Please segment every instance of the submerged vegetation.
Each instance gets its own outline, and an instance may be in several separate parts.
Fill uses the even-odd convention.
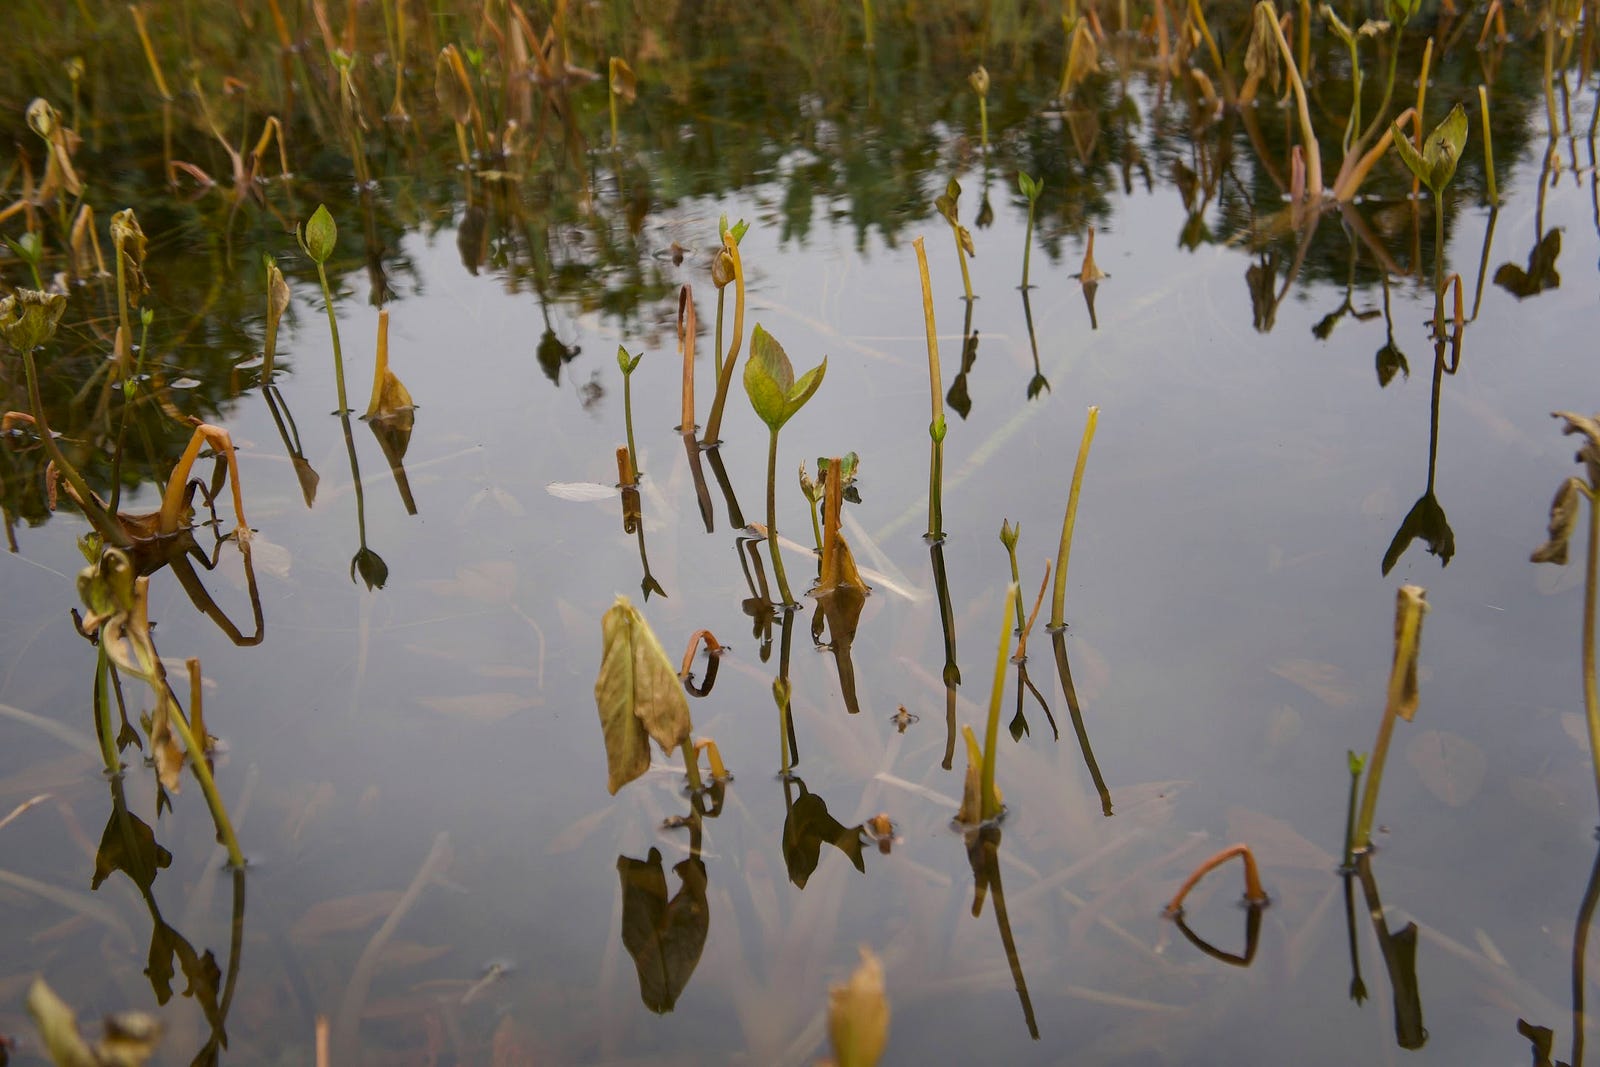
[[[1290,767],[1283,812],[1229,815],[1228,849],[1167,824],[1193,773],[1172,755],[1222,738],[1274,760],[1308,719],[1284,701],[1263,746],[1195,693],[1263,651],[1200,631],[1182,654],[1127,640],[1163,610],[1131,596],[1148,567],[1173,599],[1204,595],[1225,618],[1245,594],[1208,575],[1184,511],[1260,526],[1269,582],[1303,582],[1302,529],[1189,477],[1222,454],[1244,480],[1278,471],[1247,453],[1235,408],[1192,440],[1193,410],[1248,385],[1216,347],[1250,351],[1326,287],[1344,298],[1308,330],[1324,352],[1361,330],[1359,367],[1393,399],[1411,373],[1403,350],[1432,345],[1427,488],[1382,553],[1361,547],[1361,573],[1384,582],[1418,538],[1446,565],[1457,541],[1438,498],[1441,398],[1480,319],[1501,202],[1530,206],[1533,251],[1491,275],[1516,302],[1555,293],[1568,203],[1547,223],[1546,195],[1570,174],[1600,227],[1594,4],[1311,6],[1172,3],[604,6],[556,0],[273,0],[265,8],[25,2],[0,79],[0,239],[0,501],[9,552],[90,646],[14,641],[20,691],[3,727],[67,743],[79,764],[1,768],[0,833],[30,832],[49,801],[93,865],[91,894],[0,864],[0,903],[44,901],[72,918],[26,938],[23,917],[0,931],[45,978],[0,982],[0,1064],[10,1055],[24,1004],[56,1064],[143,1063],[165,1048],[196,1062],[525,1062],[651,1058],[669,1038],[615,1002],[623,950],[648,1013],[666,1015],[703,990],[743,1032],[699,1035],[696,1056],[810,1062],[828,1038],[839,1067],[926,1054],[928,1018],[1014,989],[1029,1041],[1078,1024],[1068,1007],[1237,1021],[1194,957],[1167,951],[1159,909],[1210,960],[1250,967],[1264,938],[1290,979],[1321,949],[1289,925],[1344,894],[1353,1001],[1366,1000],[1354,901],[1358,882],[1392,988],[1395,1043],[1424,1045],[1417,923],[1390,917],[1378,895],[1376,808],[1395,728],[1419,707],[1422,589],[1400,586],[1385,706],[1371,752]],[[1600,422],[1560,411],[1585,472],[1561,482],[1535,562],[1561,563],[1590,501],[1580,660],[1587,754],[1600,791],[1600,690],[1595,667]],[[1292,481],[1314,491],[1366,441],[1334,455],[1315,403],[1267,392],[1265,452],[1305,438]],[[344,802],[385,889],[310,901],[329,844],[307,828]],[[1441,727],[1404,744],[1428,790],[1458,808],[1483,781],[1482,748]],[[196,1015],[118,1016],[92,1045],[69,1006],[126,1002],[141,962],[129,917],[151,925],[142,978],[163,1008],[181,969]],[[448,957],[459,928],[487,943],[541,941],[531,978],[497,958],[473,978],[403,984],[394,976]],[[1187,925],[1208,914],[1204,874],[1238,857],[1245,871],[1245,950],[1218,950]],[[1057,958],[1058,933],[1128,953],[1129,993],[1089,989]],[[1028,678],[1028,645],[1048,588],[1055,672],[1074,735],[1063,747],[1049,691]],[[1479,929],[1481,951],[1438,934],[1530,1015],[1548,1009]],[[1270,670],[1336,710],[1357,703],[1329,663],[1288,658]],[[1001,624],[987,703],[970,699],[956,636]],[[1584,952],[1600,886],[1597,860],[1573,935],[1573,1067],[1582,1061]],[[974,949],[939,894],[965,893],[957,834],[972,878],[971,917],[991,901],[998,933]],[[214,933],[217,871],[232,882],[224,965],[162,916]],[[848,270],[785,273],[827,230],[856,243]],[[1194,306],[1145,265],[1160,254],[1221,282]],[[528,918],[486,895],[465,910],[434,893],[526,879]],[[366,494],[354,421],[369,426],[397,493]],[[933,1023],[934,1047],[975,1061],[1019,1058],[1003,1049]],[[1054,560],[1032,557],[1013,514],[1051,522],[1066,492]],[[1182,322],[1155,379],[1127,382],[1168,318]],[[97,845],[65,795],[87,785],[111,816]],[[571,945],[606,927],[598,994]],[[219,607],[200,570],[250,599],[246,628]],[[370,336],[373,386],[364,413],[347,398],[346,355],[359,384]],[[1430,635],[1464,625],[1460,597],[1435,597]],[[1022,320],[1000,285],[1020,232]],[[589,855],[604,853],[611,907],[583,911],[595,885]],[[269,883],[261,924],[246,937],[245,885]],[[1460,384],[1461,405],[1514,441],[1480,394]],[[1519,1031],[1549,1063],[1553,1033],[1518,1018]],[[806,609],[821,671],[792,648]],[[1138,189],[1175,212],[1117,215]],[[1109,688],[1106,646],[1141,666]],[[770,780],[771,718],[750,713],[771,694],[781,757]],[[929,391],[927,477],[920,470],[922,366]],[[430,769],[388,762],[425,735]],[[1280,616],[1261,624],[1299,642],[1313,624]],[[203,822],[178,799],[186,771],[203,796]],[[1107,417],[1090,498],[1083,493],[1103,403]],[[793,519],[795,455],[812,542]],[[134,911],[95,895],[119,873]],[[537,508],[502,486],[519,478],[543,488]],[[1389,511],[1387,483],[1359,502],[1364,515]],[[1138,244],[1171,216],[1170,252]],[[729,617],[749,627],[749,645],[719,642]],[[536,849],[497,840],[505,816]],[[741,508],[764,474],[761,522]],[[1236,768],[1206,782],[1234,799]],[[431,783],[414,806],[397,778]],[[498,781],[505,808],[469,791]],[[1316,844],[1287,827],[1317,817]],[[1473,98],[1483,145],[1467,148]],[[322,946],[372,925],[361,945]],[[645,607],[614,592],[637,579]],[[1029,697],[1052,729],[1030,729]]]

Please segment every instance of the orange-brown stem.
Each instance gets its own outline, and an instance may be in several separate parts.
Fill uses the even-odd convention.
[[[1164,909],[1169,916],[1181,913],[1183,901],[1192,888],[1209,872],[1236,856],[1242,857],[1245,875],[1245,899],[1253,906],[1264,905],[1269,899],[1262,887],[1256,862],[1248,845],[1241,843],[1227,847],[1203,862],[1189,877]]]

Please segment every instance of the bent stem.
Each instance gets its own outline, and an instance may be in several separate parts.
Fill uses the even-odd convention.
[[[1245,888],[1245,899],[1252,907],[1267,904],[1268,898],[1262,886],[1255,858],[1247,844],[1239,843],[1222,850],[1199,865],[1183,884],[1165,908],[1166,914],[1170,916],[1181,914],[1183,901],[1191,889],[1209,872],[1236,856],[1242,857],[1244,866]]]

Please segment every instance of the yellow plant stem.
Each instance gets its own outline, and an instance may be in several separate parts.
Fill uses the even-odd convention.
[[[1397,609],[1400,616],[1395,645],[1395,654],[1388,686],[1386,704],[1376,741],[1367,762],[1367,775],[1353,844],[1356,849],[1365,849],[1370,845],[1371,829],[1387,755],[1396,719],[1400,716],[1406,677],[1416,656],[1424,604],[1420,597],[1402,601]],[[1591,730],[1600,729],[1600,717],[1591,720]]]
[[[731,257],[734,272],[735,302],[733,336],[726,359],[720,363],[717,387],[702,444],[708,447],[716,445],[719,441],[720,425],[725,404],[742,339],[745,302],[745,283],[738,243],[730,231],[722,235],[723,245]]]
[[[999,803],[995,791],[995,767],[997,756],[1000,711],[1004,693],[1011,631],[1010,618],[1019,602],[1019,590],[1016,581],[1008,585],[1002,621],[986,728],[981,777],[981,819],[986,822],[995,818],[999,813]]]
[[[1589,512],[1590,518],[1585,580],[1582,663],[1584,695],[1587,725],[1596,780],[1597,793],[1600,793],[1600,687],[1596,675],[1596,616],[1597,584],[1597,572],[1600,568],[1600,514],[1594,489],[1584,489],[1590,503]]]
[[[1419,75],[1417,100],[1415,106],[1414,146],[1420,156],[1426,129],[1424,124],[1426,91],[1434,44],[1434,40],[1431,36],[1426,42]],[[1411,195],[1416,196],[1420,188],[1420,177],[1414,176]]]
[[[1064,598],[1071,543],[1074,530],[1081,486],[1088,455],[1096,431],[1099,407],[1092,404],[1088,409],[1087,418],[1076,461],[1058,549],[1055,580],[1052,596],[1052,614],[1049,625],[1053,628],[1059,628],[1065,625],[1064,614]]]
[[[681,751],[684,759],[688,781],[692,791],[698,793],[703,789],[698,763],[698,751],[686,735],[681,745]]]
[[[1484,157],[1486,174],[1488,199],[1491,207],[1498,207],[1499,203],[1494,163],[1487,87],[1481,83],[1478,87],[1482,133],[1484,142]]]
[[[1261,0],[1272,13],[1272,22],[1274,34],[1280,49],[1295,96],[1302,141],[1307,162],[1307,173],[1308,195],[1313,202],[1322,196],[1322,168],[1320,150],[1311,121],[1306,91],[1292,51],[1283,33],[1281,25],[1269,0]]]
[[[928,355],[931,404],[931,419],[929,429],[932,445],[930,469],[928,537],[942,538],[942,449],[944,424],[942,378],[938,350],[930,276],[923,237],[918,236],[913,243],[918,262]]]

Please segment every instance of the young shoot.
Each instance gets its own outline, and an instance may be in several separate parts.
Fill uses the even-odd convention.
[[[935,207],[950,226],[955,240],[962,276],[965,298],[969,303],[974,299],[966,256],[975,254],[975,247],[970,232],[958,221],[958,202],[962,187],[953,177],[948,183],[945,192],[935,200]]]
[[[1025,236],[1021,289],[1025,290],[1030,288],[1029,275],[1031,255],[1031,240],[1034,227],[1037,201],[1042,192],[1044,185],[1043,179],[1035,179],[1023,172],[1018,171],[1018,187],[1028,201],[1028,212]]]
[[[827,358],[796,380],[792,365],[780,344],[757,323],[753,331],[750,358],[746,361],[743,379],[746,392],[757,415],[769,427],[769,441],[767,475],[767,533],[770,553],[781,596],[786,607],[796,603],[788,585],[779,548],[776,521],[776,472],[778,435],[783,425],[804,406],[820,385],[826,372]]]
[[[1427,186],[1433,195],[1435,226],[1435,262],[1434,266],[1435,294],[1434,334],[1436,339],[1444,337],[1444,300],[1445,282],[1443,268],[1444,230],[1444,191],[1452,179],[1468,135],[1468,122],[1463,108],[1458,102],[1446,117],[1433,130],[1419,148],[1402,136],[1396,123],[1394,145],[1402,160],[1418,181]]]
[[[339,333],[332,294],[324,265],[334,250],[337,239],[337,226],[325,205],[320,205],[297,235],[301,249],[316,264],[330,329],[335,366],[339,414],[349,413],[350,408],[347,402]]]

